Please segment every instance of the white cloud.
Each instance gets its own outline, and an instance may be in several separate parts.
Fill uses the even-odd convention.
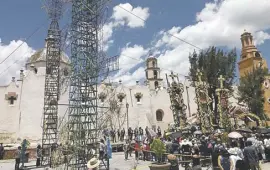
[[[131,76],[134,78],[141,79],[135,73],[131,74],[130,75],[129,70],[133,68],[140,63],[144,62],[143,61],[143,57],[148,53],[148,49],[144,49],[143,47],[138,45],[130,46],[129,47],[127,43],[127,46],[121,49],[121,52],[119,58],[119,65],[121,69],[120,70],[114,77],[114,79],[121,79],[123,82],[128,79],[133,79],[131,78],[127,78],[127,76]]]
[[[104,25],[102,30],[103,34],[103,47],[105,52],[113,42],[113,40],[111,40],[113,33],[114,30],[122,26],[126,26],[130,28],[135,28],[144,27],[145,25],[145,21],[148,19],[150,14],[149,13],[149,8],[145,7],[145,8],[138,6],[139,7],[134,7],[130,4],[128,3],[124,3],[126,4],[120,4],[116,6],[113,8],[113,12],[109,22]],[[145,20],[143,21],[128,12],[127,11],[129,11],[134,14],[139,16],[140,17]],[[128,10],[126,11],[124,9]]]
[[[21,46],[21,47],[8,58],[5,62],[0,65],[0,73],[4,72],[2,73],[4,74],[0,75],[0,85],[5,85],[11,81],[11,78],[16,76],[17,71],[24,67],[27,58],[29,58],[34,52],[34,50],[25,43]],[[14,40],[7,44],[0,43],[0,61],[2,61],[18,47],[23,41],[20,40],[16,41]],[[4,70],[8,69],[7,70],[7,71]]]
[[[149,8],[143,8],[139,6],[139,7],[134,8],[131,4],[127,3],[123,4],[119,4],[119,5],[114,7],[113,9],[113,13],[112,17],[118,24],[122,25],[126,24],[128,26],[132,28],[140,27],[144,27],[145,25],[145,20],[147,20],[150,14],[149,13]],[[138,16],[142,19],[140,19],[137,17],[136,16]],[[130,11],[132,13],[130,13],[126,11]],[[133,15],[137,15],[135,16]],[[123,8],[125,9],[122,9]]]
[[[144,62],[144,58],[145,58],[149,51],[149,49],[146,49],[139,45],[129,46],[129,42],[126,46],[127,47],[122,48],[121,51],[119,58],[119,64],[120,70],[116,75],[112,76],[112,80],[116,82],[117,82],[120,80],[126,85],[134,85],[136,82],[136,80],[140,80],[145,77],[145,70],[143,66],[139,67],[137,70],[132,73],[129,71],[139,64],[142,64]]]
[[[250,0],[217,0],[211,3],[207,3],[203,9],[196,15],[196,23],[183,28],[176,26],[167,31],[161,31],[157,34],[155,46],[157,51],[160,52],[159,59],[159,66],[164,67],[187,76],[189,69],[189,62],[188,57],[190,52],[198,49],[187,44],[168,34],[171,34],[189,42],[202,49],[208,48],[210,46],[226,46],[230,48],[234,47],[241,48],[240,36],[244,31],[245,29],[253,34],[256,45],[263,44],[265,40],[270,39],[270,35],[265,31],[270,28],[270,20],[265,16],[270,16],[270,0],[256,0],[258,1]]]

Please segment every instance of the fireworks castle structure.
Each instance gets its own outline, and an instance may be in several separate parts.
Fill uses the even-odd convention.
[[[44,100],[43,121],[42,144],[42,148],[44,152],[41,162],[44,166],[50,164],[51,154],[51,148],[53,144],[57,142],[57,135],[58,113],[58,104],[60,88],[59,81],[60,66],[61,44],[61,32],[59,26],[59,22],[62,12],[62,0],[48,0],[48,12],[51,22],[48,30],[48,34],[46,40],[46,66],[45,81]]]

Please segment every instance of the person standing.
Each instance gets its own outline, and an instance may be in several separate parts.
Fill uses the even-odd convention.
[[[220,150],[221,154],[218,158],[218,164],[220,169],[223,170],[232,170],[233,168],[233,164],[230,158],[230,154],[228,152],[225,148],[221,147]]]
[[[117,132],[118,137],[118,141],[120,141],[121,137],[120,129],[118,129]]]
[[[105,148],[106,150],[105,144],[103,139],[100,140],[99,153],[99,159],[102,160],[103,160],[103,159],[105,155]]]
[[[161,137],[162,136],[161,131],[160,125],[159,127],[158,125],[157,132],[158,137]]]
[[[128,158],[129,148],[129,143],[127,139],[125,145],[124,143],[124,148],[125,160],[129,159]]]
[[[255,147],[251,145],[253,144],[252,143],[251,141],[247,141],[246,144],[247,145],[244,149],[243,155],[244,153],[244,159],[246,163],[248,163],[251,170],[258,170],[260,169],[259,164],[259,160],[258,153]]]
[[[39,167],[40,165],[40,159],[42,155],[42,152],[41,145],[39,145],[38,144],[37,149],[36,153],[37,151],[36,155],[37,153],[36,167]]]
[[[16,150],[14,157],[15,155],[15,170],[19,170],[19,168],[21,157],[21,146],[19,146],[17,150],[17,152]]]
[[[200,163],[200,153],[199,148],[196,144],[193,148],[192,153],[192,167],[193,165],[192,170],[202,170]]]
[[[3,143],[0,143],[0,159],[1,161],[4,157],[4,152],[5,152],[4,148]]]
[[[125,130],[124,127],[121,131],[121,139],[120,139],[122,143],[124,140],[125,134]]]

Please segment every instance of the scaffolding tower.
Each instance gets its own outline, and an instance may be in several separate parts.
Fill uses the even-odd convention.
[[[61,32],[59,26],[59,21],[61,16],[62,10],[62,4],[61,0],[47,0],[47,8],[48,12],[51,22],[48,30],[48,34],[46,40],[46,68],[45,83],[44,98],[43,121],[42,145],[42,150],[43,150],[41,162],[42,165],[49,165],[51,162],[51,149],[54,143],[56,143],[57,137],[58,112],[59,87],[59,70],[60,64],[61,42]]]
[[[88,160],[93,157],[95,151],[97,151],[97,109],[98,109],[97,100],[98,96],[97,91],[98,78],[100,74],[102,65],[107,68],[113,66],[109,62],[115,63],[113,59],[104,60],[100,63],[99,50],[99,38],[98,40],[100,14],[103,4],[101,0],[72,0],[72,15],[71,32],[72,36],[71,49],[71,63],[72,71],[70,79],[69,102],[69,114],[68,119],[69,127],[69,144],[72,150],[72,156],[68,163],[68,168],[75,169],[86,169],[86,165]]]

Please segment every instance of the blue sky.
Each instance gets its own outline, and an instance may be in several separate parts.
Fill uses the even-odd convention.
[[[126,28],[122,28],[116,32],[114,38],[117,44],[112,47],[112,49],[124,47],[127,42],[131,42],[135,44],[149,44],[154,34],[162,29],[169,29],[174,26],[185,26],[195,22],[195,15],[204,5],[203,1],[198,2],[197,0],[184,0],[182,3],[178,0],[171,0],[167,2],[165,7],[162,0],[151,1],[139,0],[132,0],[128,1],[118,0],[113,0],[108,6],[110,10],[109,15],[110,17],[112,7],[119,4],[128,2],[134,6],[150,7],[151,15],[144,29],[136,29],[134,30]],[[47,14],[44,8],[42,9],[43,4],[42,0],[25,0],[23,1],[13,0],[0,2],[0,19],[2,22],[0,29],[0,36],[3,43],[8,43],[12,40],[25,39],[37,28],[43,25],[45,26],[29,40],[26,42],[35,49],[37,49],[44,47],[44,38],[46,37],[48,24],[47,19]],[[71,22],[69,18],[65,17],[64,21],[62,22],[62,26]],[[66,10],[64,15],[68,14],[70,17],[70,10]],[[126,38],[126,36],[131,34],[133,35]],[[13,12],[10,11],[11,8]]]
[[[144,74],[142,61],[152,48],[158,58],[161,66],[178,72],[182,74],[187,74],[188,67],[187,54],[195,49],[194,48],[181,42],[161,31],[162,30],[169,31],[174,35],[186,40],[204,49],[211,45],[231,48],[236,47],[240,50],[240,34],[246,29],[252,32],[260,45],[258,47],[270,65],[270,58],[265,56],[270,56],[269,45],[270,45],[269,34],[270,23],[265,19],[268,14],[269,2],[262,0],[258,0],[258,5],[250,0],[238,0],[238,2],[232,2],[232,0],[206,0],[202,1],[194,0],[171,0],[167,1],[159,0],[131,0],[127,1],[121,0],[113,0],[108,6],[108,18],[107,23],[119,24],[121,20],[126,23],[111,27],[112,32],[107,40],[114,43],[107,43],[109,47],[106,53],[110,56],[119,55],[124,58],[120,62],[120,68],[122,61],[123,65],[130,64],[130,67],[123,68],[122,73],[116,76],[127,81],[134,79],[141,79]],[[42,9],[42,0],[26,0],[20,1],[16,0],[0,1],[0,19],[1,23],[0,30],[0,35],[2,46],[11,47],[10,41],[24,40],[36,29],[42,25],[44,26],[26,42],[28,46],[21,47],[36,50],[44,47],[44,40],[46,37],[48,25],[47,15],[44,9]],[[149,8],[147,12],[149,16],[145,18],[146,22],[141,26],[133,27],[129,26],[125,18],[130,14],[120,9],[114,7],[120,4],[128,4],[134,9],[140,7],[143,9]],[[71,12],[68,10],[62,20],[61,27],[71,22],[70,17]],[[13,63],[11,62],[21,56],[17,54],[19,56],[13,56],[3,65],[6,67]],[[135,57],[138,61],[135,63],[121,55]],[[118,20],[113,17],[117,11],[121,13]],[[16,68],[11,69],[7,75],[15,74]],[[7,54],[0,53],[0,59],[4,59]],[[129,75],[122,75],[127,73],[130,69]],[[9,50],[16,47],[14,44]],[[247,14],[250,8],[252,11]],[[259,22],[260,18],[264,21]],[[142,13],[137,14],[142,16]]]

